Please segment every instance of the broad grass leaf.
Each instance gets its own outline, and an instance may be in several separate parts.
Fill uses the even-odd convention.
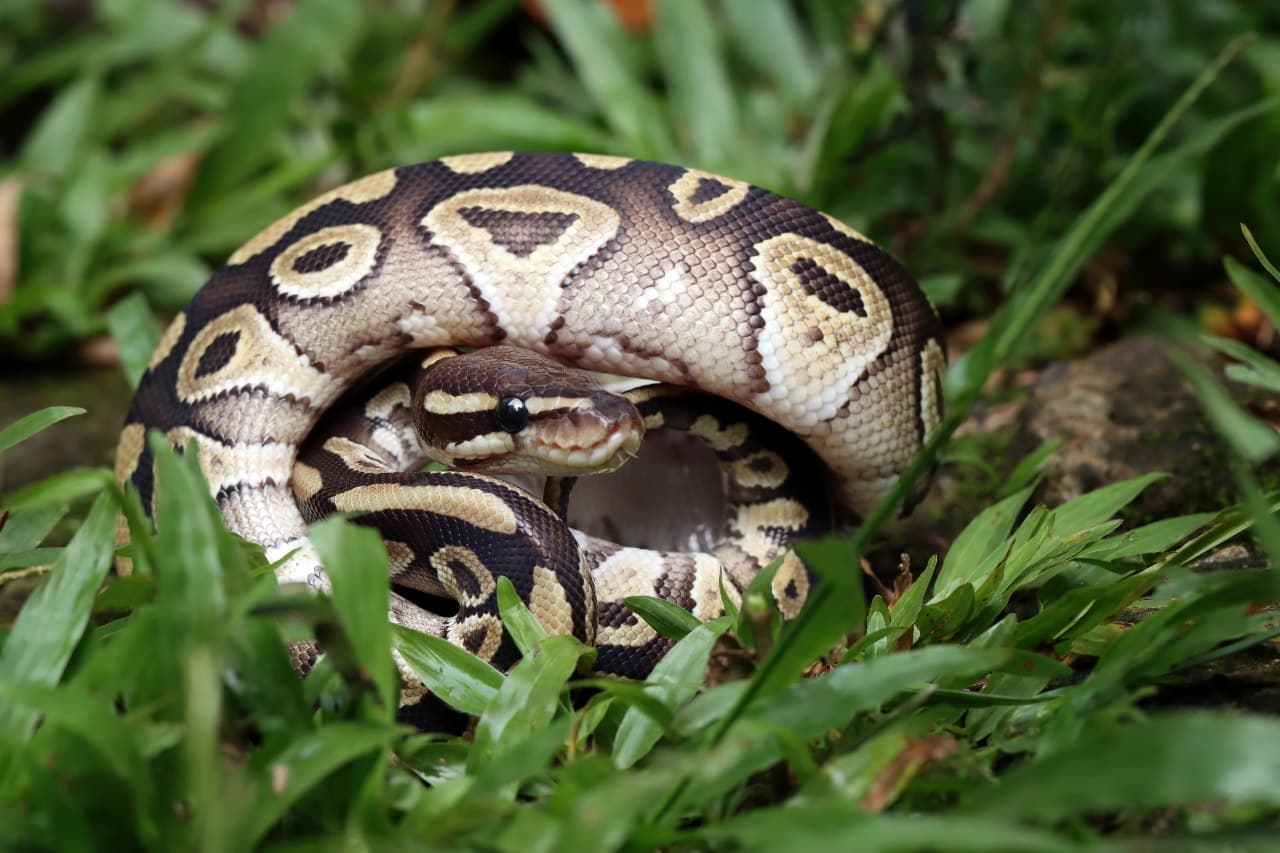
[[[1007,650],[970,648],[942,645],[888,655],[863,664],[845,664],[817,677],[799,682],[784,692],[763,700],[745,715],[748,720],[783,729],[798,737],[813,738],[846,725],[859,713],[871,710],[900,694],[941,679],[969,682],[1008,664],[1011,659]]]
[[[667,124],[655,98],[638,71],[627,63],[628,50],[617,22],[608,7],[582,0],[545,0],[543,6],[553,30],[572,62],[576,72],[610,127],[623,141],[630,153],[643,159],[669,161],[675,158],[676,149],[670,138]]]
[[[33,751],[22,749],[4,733],[0,733],[0,754],[8,761],[12,761],[10,779],[19,779],[22,789],[22,803],[0,807],[0,848],[16,850],[31,850],[46,849],[76,853],[94,853],[101,848],[94,841],[95,835],[82,798],[74,796],[67,788],[65,779],[48,768]]]
[[[497,582],[497,598],[501,617],[506,628],[522,655],[529,656],[541,641],[549,635],[522,600],[508,577],[500,576]]]
[[[107,468],[76,467],[50,476],[15,491],[6,496],[6,504],[10,509],[29,508],[51,505],[63,506],[75,499],[98,493],[115,485],[114,477]]]
[[[390,575],[385,551],[376,530],[358,526],[340,517],[330,517],[313,526],[308,534],[319,554],[332,583],[332,603],[358,662],[375,687],[386,721],[391,721],[397,704],[397,681],[390,652],[391,632],[387,611]]]
[[[1001,816],[980,818],[918,814],[894,815],[866,815],[848,803],[833,802],[758,810],[703,827],[695,833],[696,837],[711,839],[730,839],[742,849],[786,853],[809,853],[814,850],[846,850],[889,851],[945,850],[957,853],[1070,853],[1079,849],[1078,845],[1045,832],[1019,826]]]
[[[86,627],[94,597],[106,576],[113,556],[116,504],[108,495],[97,497],[84,522],[48,574],[20,611],[4,644],[0,665],[0,685],[53,685],[60,681],[73,652]],[[31,710],[0,703],[0,729],[13,739],[25,738],[36,718]]]
[[[237,839],[232,849],[250,849],[257,845],[271,828],[277,824],[292,805],[343,766],[363,756],[387,747],[401,732],[397,726],[358,722],[337,722],[298,738],[260,770],[255,780],[256,792],[248,799],[252,804],[247,817],[231,830]]]
[[[783,0],[726,0],[720,4],[734,46],[739,53],[784,92],[791,103],[798,106],[807,104],[816,96],[821,76],[821,65],[806,37],[795,9]]]
[[[1164,552],[1201,530],[1216,517],[1216,513],[1207,512],[1180,516],[1158,520],[1108,538],[1087,549],[1081,556],[1094,556],[1110,560],[1116,560]]]
[[[519,92],[481,90],[477,91],[443,92],[429,100],[417,101],[375,119],[372,128],[386,154],[380,161],[387,164],[417,162],[463,151],[503,148],[521,150],[606,151],[613,145],[610,135],[597,126],[550,108]]]
[[[363,27],[359,7],[342,0],[306,0],[292,5],[286,17],[270,29],[253,54],[249,65],[236,83],[226,107],[221,139],[215,144],[202,165],[191,195],[195,204],[233,191],[238,183],[262,167],[282,129],[292,114],[291,105],[328,70],[344,62]]]
[[[41,114],[34,128],[27,134],[22,153],[23,168],[36,173],[61,177],[73,170],[89,145],[96,114],[102,95],[102,84],[96,76],[87,75],[62,89]]]
[[[1055,534],[1063,540],[1108,521],[1121,509],[1128,505],[1151,484],[1169,476],[1165,473],[1151,473],[1105,486],[1082,495],[1052,510]]]
[[[107,324],[118,351],[125,374],[131,388],[136,388],[159,342],[160,336],[145,297],[135,292],[113,306],[107,311]]]
[[[54,727],[71,733],[96,754],[115,780],[115,795],[124,801],[119,804],[131,812],[137,837],[149,846],[157,840],[157,827],[152,814],[156,796],[152,775],[135,737],[136,727],[118,714],[106,698],[64,685],[58,687],[2,683],[0,687],[0,704],[21,709],[26,713],[41,718],[43,728]],[[48,760],[57,761],[51,755]]]
[[[11,510],[0,525],[0,555],[15,555],[36,548],[66,514],[67,508],[61,505],[44,505],[22,509]],[[0,556],[0,566],[4,565],[4,557]]]
[[[504,682],[504,677],[499,671],[460,647],[442,638],[426,635],[401,626],[392,626],[395,647],[416,674],[431,691],[452,707],[471,716],[479,716],[494,698]]]
[[[1007,540],[1014,523],[1031,493],[1032,485],[1027,487],[985,509],[970,522],[956,539],[949,550],[938,575],[930,602],[936,602],[945,599],[961,586],[967,584],[976,589],[984,584],[997,564],[1001,555],[1010,545]]]
[[[474,772],[483,771],[492,761],[499,761],[505,752],[515,747],[530,732],[548,724],[559,704],[560,697],[580,659],[593,651],[574,638],[565,636],[550,636],[540,643],[536,654],[517,663],[488,704],[477,725],[474,747],[467,767]]]
[[[1135,723],[1119,725],[1105,723],[1087,730],[1060,750],[1029,761],[1005,774],[998,782],[968,798],[963,811],[1009,818],[1051,821],[1098,811],[1119,811],[1212,802],[1280,804],[1280,721],[1257,716],[1191,711],[1168,713]]]
[[[731,85],[719,34],[706,0],[657,0],[654,43],[668,88],[672,108],[678,119],[676,126],[691,139],[695,161],[700,167],[716,172],[736,173],[734,155],[742,143],[734,91]]]
[[[728,627],[729,621],[726,616],[699,626],[674,645],[658,663],[646,680],[643,690],[672,712],[689,700],[705,682],[707,663],[716,642]],[[655,746],[663,736],[663,726],[640,707],[632,707],[627,710],[615,736],[612,758],[615,768],[624,769],[632,766]]]
[[[796,542],[794,548],[796,553],[818,578],[801,613],[784,628],[778,641],[765,657],[751,682],[758,696],[766,696],[779,690],[799,678],[808,666],[828,652],[844,637],[862,624],[865,611],[859,559],[860,555],[849,541],[831,537],[822,540]]]
[[[679,640],[703,624],[693,614],[667,600],[651,596],[630,596],[623,599],[626,606],[643,619],[647,624],[664,637],[674,640]]]
[[[65,419],[85,413],[86,409],[70,406],[55,406],[45,408],[22,417],[0,430],[0,454],[36,434]]]

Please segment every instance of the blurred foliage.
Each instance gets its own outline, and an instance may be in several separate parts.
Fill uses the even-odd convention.
[[[103,309],[136,289],[160,312],[179,308],[227,253],[264,225],[324,188],[377,169],[463,151],[511,148],[599,151],[677,162],[747,179],[829,211],[896,251],[955,319],[986,314],[1004,290],[1020,285],[1078,213],[1115,176],[1171,101],[1233,36],[1280,31],[1280,8],[1240,0],[1109,4],[1077,0],[898,0],[653,0],[623,26],[606,5],[585,1],[445,0],[175,2],[171,0],[9,1],[0,14],[0,238],[0,316],[0,353],[45,358],[107,328]],[[1098,261],[1139,304],[1172,288],[1198,289],[1222,251],[1241,251],[1234,222],[1249,221],[1263,244],[1280,243],[1276,169],[1280,155],[1280,39],[1263,35],[1179,123],[1175,138],[1211,137],[1172,164]]]
[[[40,586],[0,634],[0,847],[26,849],[444,848],[509,850],[704,849],[1030,850],[1266,848],[1280,825],[1280,724],[1258,713],[1177,710],[1151,698],[1162,687],[1229,654],[1275,646],[1280,496],[1262,494],[1252,469],[1280,453],[1276,432],[1185,359],[1188,376],[1229,447],[1241,506],[1120,530],[1118,516],[1155,478],[1114,483],[1056,508],[1028,505],[1050,445],[1024,460],[939,559],[866,601],[858,559],[996,372],[1027,356],[1028,337],[1072,289],[1119,287],[1136,303],[1193,300],[1226,275],[1269,324],[1280,322],[1280,278],[1261,247],[1280,247],[1276,171],[1280,156],[1280,11],[1240,2],[680,0],[628,3],[627,24],[589,0],[162,2],[158,0],[9,0],[0,14],[0,349],[6,357],[49,360],[109,330],[134,381],[156,340],[150,312],[176,310],[226,253],[259,228],[320,190],[367,171],[454,152],[513,147],[596,151],[671,160],[749,179],[830,211],[898,251],[955,321],[982,317],[987,333],[948,374],[949,414],[891,496],[851,538],[798,546],[820,580],[800,616],[783,626],[758,577],[738,610],[707,626],[658,599],[628,599],[632,611],[679,642],[645,684],[589,678],[590,649],[544,632],[509,587],[498,590],[505,621],[525,657],[505,676],[456,646],[385,624],[386,558],[372,532],[333,519],[313,528],[335,595],[310,598],[279,587],[260,553],[228,535],[195,462],[157,443],[156,527],[102,468],[76,468],[0,497],[0,587],[38,575]],[[468,738],[425,735],[394,725],[394,647],[443,701],[477,719]],[[1246,532],[1256,537],[1273,568],[1199,573],[1189,566]],[[1280,390],[1278,362],[1227,337],[1202,338],[1235,361],[1229,376]],[[0,428],[0,454],[82,410],[57,406]],[[293,677],[282,640],[323,636],[329,655],[304,682]],[[117,512],[127,518],[135,575],[111,577]],[[88,497],[95,502],[68,545],[49,536]]]

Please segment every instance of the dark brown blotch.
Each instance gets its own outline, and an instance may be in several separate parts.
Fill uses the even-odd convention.
[[[488,232],[492,241],[517,257],[528,258],[539,246],[555,244],[578,218],[578,214],[547,211],[531,213],[490,209],[472,206],[459,209],[459,214],[470,225]]]
[[[300,274],[311,274],[323,271],[343,261],[349,253],[351,248],[350,244],[342,241],[322,245],[310,250],[296,258],[292,265],[293,271]]]
[[[219,335],[209,344],[201,355],[195,370],[195,379],[216,373],[227,365],[234,357],[237,350],[240,338],[240,331],[229,331]]]
[[[793,263],[790,268],[791,272],[797,276],[806,294],[815,296],[838,311],[845,313],[853,313],[860,317],[866,318],[867,312],[860,291],[824,268],[811,258],[801,258]]]

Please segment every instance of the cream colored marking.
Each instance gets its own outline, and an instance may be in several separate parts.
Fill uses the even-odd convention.
[[[534,415],[557,410],[577,410],[590,411],[595,407],[591,399],[584,397],[531,397],[523,401],[529,414]]]
[[[694,603],[693,614],[701,621],[706,621],[723,615],[724,609],[720,593],[723,578],[723,587],[727,596],[734,605],[740,604],[740,594],[737,589],[725,576],[724,569],[720,561],[710,554],[696,552],[690,555],[694,557],[694,581],[690,594]]]
[[[204,325],[194,337],[179,366],[176,385],[180,399],[188,403],[198,402],[225,392],[253,388],[263,388],[277,396],[291,395],[297,400],[324,398],[333,383],[331,379],[313,368],[306,357],[298,353],[290,342],[279,335],[254,306],[245,304],[234,308]],[[238,333],[235,352],[229,361],[217,371],[196,377],[196,370],[205,351],[220,335]]]
[[[667,390],[664,386],[658,383],[653,383],[625,390],[625,394],[633,403],[638,406],[643,403],[665,394]]]
[[[142,424],[132,423],[125,426],[121,433],[117,448],[114,473],[117,481],[123,484],[130,479],[136,470],[146,443],[146,429]]]
[[[634,158],[621,157],[609,155],[576,153],[572,156],[588,168],[613,171],[634,162]]]
[[[512,534],[517,531],[518,523],[514,512],[502,497],[478,489],[448,485],[389,486],[380,484],[353,487],[335,496],[334,505],[340,511],[376,511],[389,509],[416,508],[445,515],[451,515],[475,526],[497,533]]]
[[[573,611],[566,597],[565,590],[552,570],[540,565],[535,565],[533,572],[533,581],[528,603],[529,608],[546,633],[554,635],[571,635],[573,631]]]
[[[945,358],[940,343],[935,339],[929,339],[921,353],[920,400],[920,416],[924,431],[924,440],[928,440],[940,423],[942,400],[938,399],[937,392],[945,366]]]
[[[749,432],[748,424],[741,422],[732,424],[727,427],[721,427],[719,421],[713,416],[705,414],[699,416],[692,424],[689,431],[696,436],[704,440],[716,451],[721,452],[726,451],[741,444],[747,439]]]
[[[644,417],[644,425],[646,430],[650,430],[662,428],[665,422],[665,415],[661,412],[656,412]]]
[[[779,498],[759,503],[741,506],[730,520],[731,527],[739,536],[739,547],[762,565],[767,564],[777,554],[777,547],[772,538],[766,533],[766,529],[801,530],[810,518],[807,508],[800,502],[787,498]]]
[[[655,551],[628,547],[621,549],[601,562],[593,572],[598,600],[620,602],[630,595],[655,595],[657,583],[666,572],[661,553]],[[632,624],[617,627],[601,625],[597,628],[597,644],[621,646],[641,646],[657,637],[656,632],[643,620],[637,617]]]
[[[780,454],[767,450],[761,450],[742,459],[732,461],[729,465],[733,478],[744,486],[754,488],[777,488],[785,482],[789,472],[788,466]],[[759,471],[754,465],[758,465],[762,462],[769,466]]]
[[[763,328],[759,332],[756,345],[771,389],[757,397],[756,407],[764,412],[784,411],[788,417],[780,422],[792,430],[806,430],[832,418],[848,397],[849,389],[864,376],[867,367],[888,348],[895,327],[890,303],[869,273],[849,256],[827,244],[793,234],[783,234],[758,244],[750,275],[767,289],[762,299]],[[857,289],[865,315],[839,311],[813,295],[806,294],[792,266],[800,261],[812,261],[850,287]],[[823,334],[816,342],[807,331],[815,327]]]
[[[456,545],[447,545],[438,549],[431,554],[429,561],[446,593],[460,604],[470,607],[479,607],[489,600],[496,590],[496,581],[483,561],[474,551],[464,546]],[[469,591],[454,568],[455,563],[460,564],[474,580],[478,590],[474,592]]]
[[[323,449],[341,458],[346,466],[355,471],[367,474],[377,474],[394,473],[364,445],[343,436],[334,436],[329,438],[324,442]]]
[[[148,369],[153,370],[161,364],[171,353],[185,330],[186,324],[186,312],[179,312],[174,318],[163,334],[157,346],[148,363]]]
[[[771,584],[771,590],[784,619],[794,618],[802,608],[809,591],[809,577],[802,561],[793,551],[787,550]],[[787,596],[786,589],[789,584],[795,584],[796,596]]]
[[[402,381],[389,385],[369,400],[365,408],[366,413],[371,417],[386,420],[391,419],[397,408],[407,410],[411,407],[411,393],[408,385]]]
[[[463,638],[471,634],[478,628],[484,629],[485,636],[479,648],[474,654],[484,660],[491,659],[498,650],[503,636],[503,625],[497,617],[486,614],[474,614],[461,620],[452,622],[449,627],[447,638],[456,645],[466,648]]]
[[[366,224],[350,224],[325,228],[306,235],[279,254],[270,265],[269,273],[273,286],[282,294],[300,299],[335,298],[352,290],[374,270],[382,237],[379,228]],[[293,265],[308,253],[334,244],[344,244],[348,247],[342,260],[315,272],[298,272]]]
[[[323,486],[323,477],[316,468],[301,462],[296,462],[293,469],[291,481],[292,490],[296,497],[303,502],[309,500],[317,494]]]
[[[179,426],[166,431],[165,436],[173,448],[184,449],[192,439],[197,443],[199,464],[213,493],[231,486],[258,486],[271,481],[279,486],[287,483],[291,475],[295,456],[294,449],[288,445],[276,443],[256,444],[226,444],[186,426]]]
[[[476,413],[494,411],[499,402],[496,396],[483,392],[470,392],[455,394],[440,390],[433,390],[423,396],[422,409],[430,413],[442,415]]]
[[[823,218],[837,231],[851,238],[864,243],[873,243],[870,239],[860,232],[854,229],[842,221],[826,213],[822,213]]]
[[[448,444],[443,449],[443,453],[453,459],[471,460],[503,455],[513,452],[515,448],[515,442],[512,435],[503,431],[499,431],[475,436],[466,440]]]
[[[297,208],[256,235],[230,256],[228,263],[234,265],[243,263],[272,246],[293,228],[300,221],[313,211],[318,209],[333,201],[344,200],[357,204],[364,203],[385,197],[393,190],[396,184],[395,170],[385,170],[365,177],[334,189]]]
[[[694,283],[689,270],[685,264],[679,263],[666,271],[661,278],[652,284],[645,287],[633,301],[632,309],[638,313],[647,310],[655,304],[665,307],[677,303],[682,295],[686,294]]]
[[[504,165],[513,158],[514,152],[485,152],[442,157],[439,161],[452,171],[459,174],[477,174]]]
[[[409,569],[414,561],[416,555],[413,549],[409,544],[396,540],[385,539],[383,544],[388,557],[388,563],[391,577],[393,578]]]
[[[675,213],[684,220],[695,223],[703,223],[724,215],[742,202],[746,198],[751,186],[744,182],[691,169],[689,169],[667,188],[676,201],[673,207]],[[726,187],[726,191],[715,197],[701,202],[692,201],[703,179],[714,181]]]
[[[434,242],[444,246],[465,266],[481,296],[487,301],[501,328],[515,340],[541,340],[558,315],[557,304],[565,277],[617,235],[621,220],[615,208],[587,197],[539,185],[521,185],[513,188],[466,190],[440,202],[428,211],[421,224],[431,232]],[[495,242],[487,229],[467,223],[459,211],[471,207],[519,214],[560,213],[576,217],[555,241],[535,247],[527,257],[518,256]]]
[[[423,358],[420,364],[420,369],[426,369],[444,359],[459,355],[456,351],[449,349],[435,349]]]

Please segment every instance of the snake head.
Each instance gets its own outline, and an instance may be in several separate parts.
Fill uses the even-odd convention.
[[[637,453],[644,435],[643,419],[629,399],[603,389],[592,375],[520,348],[499,346],[446,358],[429,358],[414,384],[412,405],[416,430],[431,458],[459,470],[575,476],[613,470]]]

